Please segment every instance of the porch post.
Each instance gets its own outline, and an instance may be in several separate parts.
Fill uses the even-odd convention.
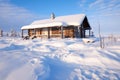
[[[50,28],[48,26],[48,40],[50,37]]]
[[[22,36],[23,39],[23,29],[21,34]]]
[[[82,38],[85,38],[85,31],[83,27],[82,30]]]
[[[86,38],[86,30],[84,28],[84,38]]]
[[[89,38],[90,36],[90,28],[89,30]]]
[[[28,35],[30,38],[30,29],[28,29]]]
[[[83,37],[82,26],[79,27],[80,34],[80,38],[82,38]]]
[[[85,38],[85,30],[83,24],[83,22],[81,27],[82,31],[82,38]]]
[[[61,26],[61,38],[63,38],[63,26]]]
[[[34,29],[34,36],[36,36],[36,29]]]
[[[79,29],[77,31],[79,35],[78,36],[80,39],[81,35],[80,30],[80,26],[76,27]]]

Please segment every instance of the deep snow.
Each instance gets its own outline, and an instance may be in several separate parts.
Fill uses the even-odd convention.
[[[94,43],[86,43],[81,39],[48,39],[50,40],[44,39],[24,40],[20,38],[12,38],[0,37],[0,80],[120,80],[120,74],[119,76],[120,70],[120,40],[118,39],[115,43],[110,45],[110,42],[107,43],[108,46],[103,49],[99,48],[99,43],[97,39]]]

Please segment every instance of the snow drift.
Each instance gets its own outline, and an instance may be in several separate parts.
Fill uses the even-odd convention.
[[[19,38],[13,38],[15,39],[9,38],[0,38],[0,80],[120,80],[120,74],[119,76],[120,70],[120,41],[116,42],[116,44],[108,47],[104,49],[100,49],[99,46],[98,41],[97,41],[93,43],[86,43],[81,39],[55,39],[43,40],[39,39],[29,40],[23,40]]]

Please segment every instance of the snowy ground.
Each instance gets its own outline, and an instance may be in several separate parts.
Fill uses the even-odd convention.
[[[108,46],[103,49],[99,48],[99,42],[97,41],[93,43],[85,43],[80,39],[57,39],[43,40],[39,39],[29,40],[23,40],[19,38],[7,38],[4,37],[0,38],[0,80],[120,80],[120,40],[117,40],[115,44],[108,45],[111,43],[107,42]]]

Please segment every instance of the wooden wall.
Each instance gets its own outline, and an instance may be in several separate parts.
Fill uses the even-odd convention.
[[[34,29],[36,30],[35,33],[36,31],[36,36],[40,37],[40,36],[42,32],[42,30],[40,29]]]
[[[35,30],[33,29],[29,29],[28,32],[29,37],[33,36],[34,34],[35,36]]]
[[[61,33],[61,27],[51,27],[50,30],[51,34],[50,32],[50,37],[60,37]]]
[[[45,31],[44,29],[46,28],[42,28],[38,29],[40,28],[36,29],[30,29],[29,28],[28,33],[30,37],[34,36],[38,37],[47,36],[49,37],[47,38],[56,37],[61,37],[61,27],[52,27],[48,29],[47,27]],[[76,38],[81,36],[82,38],[84,33],[81,29],[81,27],[78,32],[78,27],[76,26],[66,26],[68,27],[63,27],[63,34],[64,38],[72,38],[76,37]],[[47,32],[47,34],[44,34],[42,33]],[[48,32],[48,30],[49,30],[49,31]],[[80,33],[79,34],[79,32],[80,32]],[[49,34],[50,35],[48,35],[48,34]]]
[[[67,38],[73,38],[74,36],[74,26],[67,26],[69,27],[64,27],[64,37]]]

